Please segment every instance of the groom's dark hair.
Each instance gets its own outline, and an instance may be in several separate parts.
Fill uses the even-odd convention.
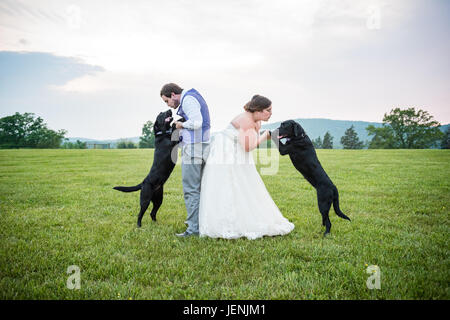
[[[176,84],[174,83],[168,83],[163,86],[160,93],[161,98],[163,95],[169,98],[171,97],[171,93],[180,94],[182,93],[183,89]]]

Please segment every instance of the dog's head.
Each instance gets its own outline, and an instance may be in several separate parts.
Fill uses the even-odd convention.
[[[153,127],[154,131],[155,134],[159,132],[165,132],[171,129],[171,123],[173,119],[172,115],[172,111],[170,109],[168,110],[160,113],[157,117]]]
[[[286,138],[291,139],[298,137],[301,137],[305,136],[305,132],[301,125],[296,122],[296,121],[292,120],[288,120],[283,122],[282,122],[279,128],[278,129],[278,139]]]

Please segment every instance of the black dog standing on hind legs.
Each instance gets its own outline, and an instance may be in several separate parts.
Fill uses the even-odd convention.
[[[278,147],[281,155],[288,154],[294,166],[317,191],[317,195],[319,210],[322,216],[322,223],[326,228],[324,236],[330,233],[331,225],[329,217],[329,212],[332,203],[335,212],[338,216],[344,219],[351,220],[339,209],[339,195],[336,187],[326,173],[318,160],[316,152],[312,143],[301,126],[293,120],[288,120],[281,123],[280,127],[273,131],[272,139]],[[280,139],[286,138],[286,143],[281,143]]]
[[[155,148],[153,164],[149,173],[142,183],[135,186],[128,187],[124,186],[117,186],[112,189],[124,192],[132,192],[141,190],[140,197],[140,211],[138,215],[137,226],[141,228],[141,223],[143,216],[151,202],[153,202],[153,207],[150,214],[153,221],[156,221],[156,214],[163,201],[163,186],[174,169],[178,155],[178,151],[175,147],[179,142],[177,133],[172,137],[173,132],[180,132],[171,123],[173,119],[171,110],[170,109],[165,112],[161,112],[158,116],[154,124],[155,142]],[[184,117],[177,121],[184,122]]]

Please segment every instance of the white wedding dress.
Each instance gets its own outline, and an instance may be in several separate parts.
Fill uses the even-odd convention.
[[[294,225],[283,216],[269,194],[256,168],[251,152],[246,152],[238,141],[239,132],[231,123],[226,129],[214,135],[211,139],[209,154],[203,172],[199,211],[199,235],[215,238],[233,239],[243,237],[254,239],[266,236],[284,235],[294,230]]]

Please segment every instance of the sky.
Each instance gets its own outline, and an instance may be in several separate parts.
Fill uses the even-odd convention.
[[[68,131],[67,137],[80,137],[96,139],[114,139],[139,136],[145,122],[155,119],[158,113],[168,109],[158,94],[165,83],[174,82],[186,89],[196,88],[208,103],[213,131],[222,130],[239,113],[254,94],[264,95],[272,101],[273,115],[269,122],[300,118],[321,118],[381,122],[384,114],[397,107],[404,108],[413,107],[427,110],[441,124],[450,123],[450,0],[262,0],[258,1],[138,0],[131,1],[97,0],[0,0],[0,118],[18,112],[31,112],[43,118],[51,129]]]

